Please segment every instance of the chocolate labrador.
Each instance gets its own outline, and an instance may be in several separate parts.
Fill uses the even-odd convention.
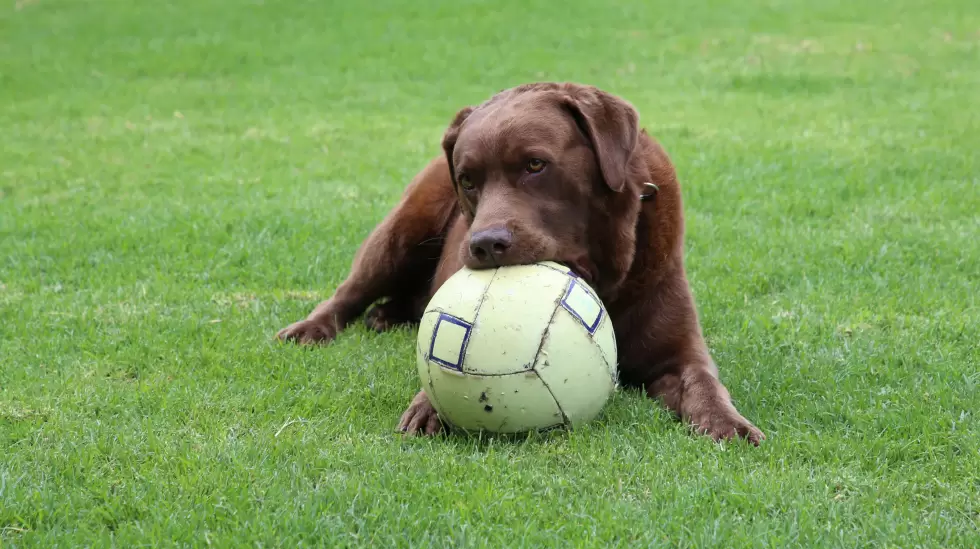
[[[433,160],[410,183],[400,201],[357,251],[349,277],[337,288],[333,296],[318,305],[308,317],[281,330],[277,337],[305,344],[329,341],[373,304],[364,317],[368,326],[379,331],[419,320],[431,295],[460,267],[485,268],[551,260],[565,264],[594,287],[608,309],[617,336],[619,380],[623,385],[641,387],[703,433],[717,439],[742,437],[757,445],[765,436],[736,410],[705,344],[683,264],[683,219],[680,187],[672,163],[660,145],[638,126],[638,113],[627,101],[593,87],[567,83],[534,83],[502,91],[478,106],[462,108],[451,122],[441,141],[445,154]],[[433,435],[443,427],[424,392],[419,392],[401,418],[400,431]]]

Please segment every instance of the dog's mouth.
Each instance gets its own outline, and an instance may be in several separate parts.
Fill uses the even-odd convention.
[[[558,263],[568,268],[573,275],[584,280],[587,284],[592,285],[594,284],[597,278],[594,271],[594,268],[588,258],[584,258],[580,260],[567,260],[555,261]]]
[[[555,261],[555,262],[569,270],[570,274],[576,277],[581,278],[585,278],[582,273],[580,269],[568,261]]]
[[[586,251],[579,250],[567,250],[563,252],[557,243],[550,243],[546,240],[536,240],[526,239],[523,246],[512,246],[509,241],[499,252],[494,248],[494,243],[482,243],[474,247],[471,234],[463,243],[461,251],[463,262],[470,269],[478,270],[520,265],[528,265],[541,262],[550,261],[564,266],[575,276],[590,285],[594,285],[598,279],[596,266]]]
[[[476,270],[491,269],[503,267],[522,265],[529,265],[546,261],[552,261],[566,268],[574,276],[583,280],[589,285],[593,285],[597,278],[592,267],[591,269],[591,262],[587,259],[579,261],[571,260],[562,260],[545,258],[531,260],[491,262],[472,261],[465,261],[468,268]]]

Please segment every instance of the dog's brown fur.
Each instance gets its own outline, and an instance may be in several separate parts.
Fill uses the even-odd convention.
[[[303,343],[328,342],[374,302],[385,299],[366,313],[366,324],[380,331],[402,323],[418,321],[431,295],[463,265],[479,268],[552,260],[565,263],[593,285],[611,313],[617,338],[621,383],[643,388],[698,429],[716,439],[743,437],[758,445],[765,435],[736,411],[704,343],[683,263],[683,220],[681,194],[673,166],[664,150],[638,126],[638,115],[630,103],[595,88],[574,84],[538,83],[505,90],[479,106],[461,109],[442,139],[445,155],[435,159],[416,176],[393,211],[371,234],[355,256],[350,277],[305,319],[279,331],[278,338]],[[423,392],[419,392],[403,416],[399,428],[410,433],[434,434],[442,425]],[[658,188],[653,200],[641,201],[647,182]]]

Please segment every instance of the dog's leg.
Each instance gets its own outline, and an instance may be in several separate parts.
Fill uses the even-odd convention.
[[[665,405],[691,424],[700,433],[707,434],[716,440],[731,439],[741,437],[756,445],[765,439],[765,435],[738,412],[732,403],[728,392],[717,377],[716,369],[709,359],[686,363],[676,372],[663,375],[647,385],[646,389],[649,396],[661,399]]]
[[[336,290],[333,296],[319,304],[306,318],[283,329],[276,335],[280,339],[307,343],[328,342],[375,301],[388,296],[394,320],[413,320],[413,316],[421,311],[418,307],[420,296],[425,295],[441,254],[444,235],[456,211],[455,197],[446,160],[440,156],[422,170],[408,187],[399,203],[369,236],[356,253],[349,276]],[[386,308],[373,316],[374,327],[389,327],[380,318],[390,311]]]
[[[413,435],[434,435],[442,431],[442,424],[435,409],[432,405],[424,391],[419,391],[399,420],[398,431]],[[429,294],[433,295],[447,279],[460,270],[463,266],[459,251],[468,228],[463,219],[459,218],[447,232],[443,254],[432,280]]]
[[[692,296],[682,267],[664,277],[654,289],[645,291],[647,299],[637,299],[634,306],[616,321],[617,334],[623,350],[620,362],[620,373],[627,383],[642,386],[650,397],[657,398],[699,432],[706,434],[717,440],[741,437],[756,445],[765,438],[764,434],[738,412],[732,402],[728,391],[718,378],[717,370],[702,336]]]
[[[389,301],[377,304],[370,308],[365,315],[365,322],[371,328],[381,332],[401,324],[418,322],[431,298],[446,280],[462,268],[463,264],[459,251],[468,227],[462,217],[458,217],[445,232],[445,237],[438,242],[439,247],[424,255],[428,258],[439,258],[438,265],[424,270],[426,276],[416,279],[411,285],[406,281],[403,291]]]

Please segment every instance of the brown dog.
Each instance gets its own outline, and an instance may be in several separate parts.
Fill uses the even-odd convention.
[[[756,445],[766,437],[735,409],[704,343],[683,263],[683,221],[681,195],[673,166],[664,150],[638,126],[638,115],[630,103],[594,88],[575,84],[538,83],[505,90],[478,106],[460,110],[443,137],[444,156],[433,160],[408,187],[398,205],[364,242],[355,257],[351,272],[332,297],[318,305],[306,319],[279,331],[278,338],[303,343],[327,342],[375,302],[385,299],[366,314],[367,325],[380,331],[402,323],[418,321],[431,295],[463,265],[480,268],[553,260],[567,265],[594,286],[610,313],[617,338],[620,382],[643,388],[697,428],[716,439],[744,437]],[[424,393],[420,391],[402,417],[399,428],[410,433],[434,434],[442,425]]]

